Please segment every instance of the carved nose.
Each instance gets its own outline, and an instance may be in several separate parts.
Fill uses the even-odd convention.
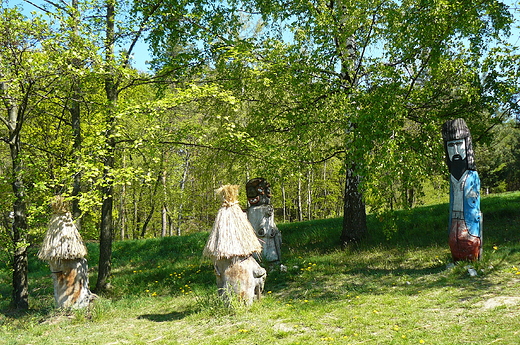
[[[264,236],[265,234],[265,230],[264,228],[260,228],[258,231],[258,235],[260,236]]]

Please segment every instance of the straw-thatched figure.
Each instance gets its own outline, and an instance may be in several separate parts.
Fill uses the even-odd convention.
[[[254,229],[256,234],[260,241],[262,246],[262,255],[265,261],[272,264],[280,264],[281,258],[281,252],[282,236],[275,223],[274,218],[274,210],[270,200],[271,196],[270,185],[264,178],[255,178],[248,181],[246,185],[247,195],[249,206],[247,210],[247,217]]]
[[[259,254],[262,248],[256,236],[253,228],[238,203],[238,185],[225,185],[217,190],[217,194],[221,196],[223,203],[218,213],[203,253],[213,261],[219,294],[228,302],[231,294],[235,295],[247,305],[251,304],[255,296],[260,299],[266,277],[266,272],[254,258],[252,254]]]
[[[38,255],[40,259],[49,263],[54,282],[54,294],[56,303],[59,308],[82,308],[87,306],[95,295],[89,291],[88,266],[86,258],[87,252],[85,245],[68,209],[68,203],[60,196],[56,196],[51,204],[53,214],[49,223],[47,232]]]

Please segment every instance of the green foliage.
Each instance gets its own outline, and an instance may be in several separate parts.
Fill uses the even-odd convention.
[[[355,163],[371,219],[372,238],[404,239],[402,219],[414,219],[414,206],[446,199],[440,126],[448,117],[466,117],[475,141],[477,163],[485,191],[518,190],[518,131],[506,122],[518,113],[518,49],[505,41],[513,20],[509,9],[499,1],[485,1],[480,4],[412,1],[318,2],[269,0],[189,3],[165,1],[155,5],[137,2],[117,2],[114,41],[120,52],[106,55],[105,6],[104,2],[80,2],[76,8],[46,3],[47,15],[23,16],[19,10],[2,4],[0,62],[1,66],[2,99],[23,105],[23,174],[29,218],[28,243],[40,243],[49,216],[48,201],[56,193],[72,198],[74,177],[81,175],[82,187],[78,199],[82,210],[82,236],[90,241],[98,238],[103,187],[114,185],[114,221],[118,238],[154,237],[208,231],[219,206],[212,191],[226,182],[244,185],[248,178],[262,176],[272,183],[274,208],[288,219],[336,218],[342,215],[345,163]],[[2,229],[0,233],[0,248],[7,254],[12,250],[9,214],[12,207],[9,153],[3,148],[0,161]],[[132,41],[146,36],[154,53],[153,74],[141,73],[131,68]],[[76,147],[70,110],[77,104],[81,110],[81,148]],[[299,241],[319,250],[320,226],[311,228]],[[149,277],[137,273],[128,285]],[[103,162],[113,154],[115,162],[110,168]],[[0,133],[7,141],[9,129],[7,125]],[[422,221],[437,227],[435,220],[426,217]],[[156,276],[158,281],[170,279],[165,274]],[[118,96],[107,99],[109,88]],[[331,233],[330,249],[336,241]],[[244,192],[240,204],[246,205]]]
[[[293,2],[284,5],[276,1],[244,1],[250,10],[260,9],[264,22],[264,35],[252,35],[248,40],[256,44],[248,50],[238,49],[246,39],[236,39],[233,46],[221,49],[216,64],[217,72],[226,81],[223,85],[236,93],[236,97],[247,100],[246,129],[258,144],[247,147],[252,151],[259,148],[272,166],[290,166],[287,170],[277,168],[281,177],[295,170],[294,166],[336,157],[355,162],[362,179],[362,186],[367,204],[376,212],[411,206],[420,198],[424,181],[443,170],[443,153],[439,129],[443,122],[454,115],[467,118],[475,138],[481,137],[489,126],[503,119],[493,116],[497,107],[513,107],[514,84],[517,79],[498,58],[495,51],[487,48],[487,43],[499,42],[498,32],[507,33],[512,20],[507,8],[499,2],[485,3],[476,7],[461,3],[451,5],[443,3],[420,4],[415,2],[372,2],[340,4],[335,2]],[[267,29],[271,25],[292,32],[295,39],[285,42]],[[503,61],[514,61],[513,51],[500,50]],[[491,70],[497,72],[484,81],[479,77]]]
[[[519,162],[518,150],[519,146],[519,131],[511,121],[497,126],[492,131],[494,139],[492,142],[479,146],[476,153],[477,163],[477,168],[481,177],[483,189],[487,192],[502,192],[506,191],[517,190],[520,183],[518,173],[520,167]]]

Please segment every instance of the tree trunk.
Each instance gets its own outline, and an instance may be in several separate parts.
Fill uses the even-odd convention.
[[[283,218],[284,222],[287,222],[287,216],[286,199],[286,195],[284,183],[282,181],[282,193],[283,211]]]
[[[104,166],[102,194],[103,198],[100,231],[100,252],[98,277],[96,285],[96,291],[101,292],[107,289],[108,285],[108,280],[111,269],[111,262],[113,231],[113,182],[112,171],[115,166],[115,161],[114,154],[116,143],[113,136],[115,124],[115,109],[117,101],[117,85],[111,73],[105,80],[105,88],[108,104],[106,125],[107,129],[105,133],[107,152],[104,158]],[[108,0],[106,6],[106,61],[109,71],[113,69],[111,65],[115,61],[114,57],[115,27],[115,0]]]
[[[107,289],[108,285],[108,279],[110,274],[111,268],[112,243],[113,235],[113,180],[109,175],[114,166],[114,158],[113,154],[114,144],[108,146],[110,149],[105,158],[105,167],[103,179],[105,180],[105,185],[102,189],[103,198],[101,219],[100,234],[100,246],[99,266],[98,277],[96,285],[96,291],[101,292]]]
[[[367,232],[366,219],[366,213],[365,206],[362,195],[358,190],[360,178],[355,172],[353,167],[347,168],[345,186],[343,228],[341,238],[342,244],[346,244],[359,241],[365,237]]]
[[[12,187],[15,199],[13,207],[14,215],[12,228],[14,249],[13,266],[13,291],[12,306],[17,309],[25,310],[28,309],[28,268],[27,249],[28,245],[27,240],[27,222],[24,184],[22,178],[22,164],[20,160],[20,138],[16,134],[10,145],[12,164],[12,179],[13,177]]]
[[[72,123],[72,127],[74,140],[73,149],[76,156],[76,162],[79,163],[80,157],[80,153],[82,144],[80,122],[80,106],[77,97],[79,97],[79,88],[75,84],[73,92],[73,103],[70,110]],[[79,206],[79,196],[81,189],[81,172],[79,169],[79,164],[77,164],[78,171],[74,174],[73,185],[72,194],[71,192],[72,200],[72,214],[76,224],[78,230],[81,230],[81,210]]]
[[[126,186],[127,185],[123,184],[121,193],[120,202],[120,212],[119,216],[120,220],[119,222],[120,230],[120,237],[123,241],[126,237],[126,210],[125,206],[126,196]]]
[[[297,198],[297,202],[298,220],[299,222],[303,221],[303,217],[302,202],[301,198],[302,200],[301,192],[302,194],[301,187],[302,189],[301,182],[301,176],[299,173],[298,178],[298,183]]]
[[[166,202],[167,198],[167,194],[166,177],[167,173],[165,168],[163,171],[162,177],[163,197],[163,204],[161,212],[161,237],[166,237],[168,233],[168,227],[167,206]]]
[[[0,83],[0,88],[7,94],[4,100],[7,110],[7,115],[6,122],[9,133],[9,143],[12,167],[11,174],[13,195],[14,193],[13,210],[12,232],[13,254],[13,279],[12,281],[13,291],[11,304],[13,308],[24,310],[28,310],[28,275],[27,234],[28,228],[27,221],[25,197],[25,188],[23,178],[23,166],[21,156],[21,142],[20,133],[24,119],[20,109],[25,107],[19,107],[12,102],[7,92],[9,86],[5,83]]]
[[[138,207],[138,205],[140,205],[142,201],[142,188],[140,188],[141,193],[139,195],[139,199],[138,197],[136,188],[133,188],[133,222],[132,235],[132,239],[138,239],[139,237],[139,229],[141,221],[141,216]]]
[[[161,237],[166,237],[168,234],[168,225],[167,208],[165,204],[164,203],[161,212],[161,220],[162,226]]]
[[[312,182],[313,172],[311,167],[309,167],[309,170],[307,178],[307,218],[308,220],[312,220]]]
[[[415,192],[414,188],[408,188],[407,191],[407,200],[408,206],[409,208],[413,208],[414,203],[415,199]]]
[[[79,167],[82,143],[81,128],[81,123],[80,118],[81,114],[80,99],[81,92],[80,79],[78,76],[74,76],[72,82],[72,97],[70,110],[73,136],[73,153],[76,157],[77,169],[79,170],[74,174],[72,194],[72,215],[78,230],[81,230],[81,210],[79,204],[79,195],[81,191],[81,171]],[[77,26],[79,14],[78,9],[78,0],[72,0],[72,17],[73,32],[71,41],[73,45],[79,34]],[[76,60],[70,62],[80,68],[81,62]]]
[[[148,227],[148,225],[153,215],[155,208],[153,204],[151,208],[151,209],[144,222],[142,226],[140,237],[143,238],[145,237],[146,231]]]
[[[180,184],[180,201],[178,210],[177,229],[177,235],[180,236],[181,234],[181,227],[183,219],[183,212],[185,197],[184,193],[189,171],[190,163],[190,155],[189,151],[185,151],[185,157],[183,173],[182,178]]]
[[[141,238],[144,238],[148,225],[152,218],[153,214],[155,210],[155,202],[158,191],[159,184],[160,184],[163,178],[163,173],[161,173],[158,177],[154,185],[153,192],[150,196],[150,202],[151,208],[149,213],[146,218],[141,230]]]

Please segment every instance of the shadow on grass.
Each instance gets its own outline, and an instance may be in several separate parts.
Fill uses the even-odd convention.
[[[467,291],[495,288],[496,282],[484,275],[470,279],[462,266],[450,272],[445,270],[446,263],[450,261],[447,240],[448,204],[440,204],[395,212],[393,232],[389,238],[385,232],[385,219],[379,219],[372,215],[368,217],[369,238],[361,243],[342,248],[339,240],[342,229],[342,218],[278,224],[283,236],[283,262],[290,272],[269,272],[266,284],[266,291],[279,292],[288,296],[294,294],[303,296],[309,290],[325,300],[343,298],[345,291],[370,294],[397,291],[404,294],[413,294],[419,291],[448,285],[462,287]],[[182,295],[184,289],[212,289],[216,286],[212,265],[202,259],[202,251],[209,233],[197,233],[191,235],[147,240],[115,241],[113,247],[113,269],[111,283],[115,287],[109,298],[115,299],[131,296],[145,296],[155,292],[159,294]],[[520,192],[482,198],[482,210],[484,214],[484,257],[496,246],[504,250],[504,259],[508,265],[520,262]],[[20,313],[10,311],[7,306],[11,292],[9,266],[0,266],[0,312],[10,319],[39,318],[46,319],[52,312],[52,282],[47,264],[36,259],[37,248],[29,248],[30,296],[31,310]],[[197,311],[178,311],[170,313],[144,315],[140,317],[158,322],[179,320]],[[88,243],[89,257],[89,266],[93,268],[90,280],[93,285],[99,252],[98,243]],[[319,267],[311,273],[301,272],[302,265],[310,260]],[[492,264],[496,267],[503,266],[495,256]],[[441,264],[434,261],[435,255],[440,255]],[[485,261],[478,268],[487,268]]]
[[[285,283],[273,286],[277,283],[266,285],[267,288],[278,292],[281,297],[293,299],[311,299],[325,303],[353,298],[364,295],[379,296],[415,296],[445,288],[455,288],[454,292],[449,292],[466,299],[475,297],[500,288],[501,282],[495,281],[487,273],[474,277],[470,277],[465,268],[461,265],[449,270],[444,267],[439,267],[416,269],[358,269],[346,270],[335,275],[322,272],[316,272],[308,277],[287,277]]]
[[[169,313],[161,314],[147,314],[138,316],[138,319],[146,319],[150,321],[157,322],[168,322],[172,321],[181,320],[190,315],[195,311],[185,310],[187,311],[174,311]]]

